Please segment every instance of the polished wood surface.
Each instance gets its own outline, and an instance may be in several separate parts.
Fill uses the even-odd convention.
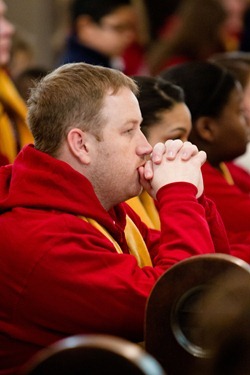
[[[22,375],[113,375],[123,375],[127,374],[134,375],[166,375],[163,369],[154,358],[138,345],[117,337],[102,335],[77,335],[61,340],[37,353],[23,368]]]
[[[201,362],[208,360],[210,354],[206,347],[206,344],[200,334],[198,325],[199,315],[205,313],[202,310],[202,299],[206,291],[218,282],[221,282],[220,276],[226,275],[231,272],[246,273],[250,273],[250,268],[248,264],[241,260],[232,256],[221,254],[212,254],[208,255],[195,256],[180,262],[167,271],[158,281],[149,296],[146,310],[145,325],[145,349],[155,357],[162,365],[166,372],[170,375],[187,375],[192,374],[192,369]],[[199,308],[195,305],[199,301]]]

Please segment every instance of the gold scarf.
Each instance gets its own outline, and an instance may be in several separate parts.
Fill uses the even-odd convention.
[[[143,191],[139,197],[148,215],[151,219],[153,223],[154,227],[154,229],[156,229],[160,230],[160,223],[159,214],[154,202],[153,198],[145,191]]]
[[[145,266],[152,266],[152,264],[148,250],[140,232],[134,223],[128,215],[126,215],[126,220],[125,235],[130,254],[135,256],[138,264],[141,268]],[[91,224],[110,240],[113,244],[117,252],[121,254],[123,253],[121,247],[113,237],[108,233],[106,229],[93,219],[80,216],[80,217]]]
[[[18,93],[13,83],[7,74],[4,70],[0,69],[0,153],[8,158],[9,162],[12,163],[16,157],[17,151],[17,144],[14,130],[10,118],[8,114],[10,114],[16,124],[19,142],[20,142],[20,148],[29,143],[33,143],[33,138],[27,126],[26,121],[27,110],[26,106],[24,102]]]
[[[140,217],[143,222],[151,228],[155,229],[160,230],[160,223],[159,214],[152,197],[145,191],[143,191],[140,195],[130,199],[126,202]]]
[[[225,163],[221,162],[219,166],[222,173],[225,179],[229,185],[234,185],[234,182],[230,172],[228,168]]]

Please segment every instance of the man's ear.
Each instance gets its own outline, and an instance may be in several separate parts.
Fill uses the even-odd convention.
[[[88,138],[87,133],[78,128],[74,128],[69,131],[67,138],[69,148],[73,155],[81,161],[81,163],[86,164],[86,165],[90,163],[90,158],[88,146]]]
[[[203,116],[199,118],[198,118],[193,126],[195,126],[196,130],[197,136],[204,141],[211,143],[213,142],[216,136],[217,132],[218,126],[216,122],[213,118],[207,116]]]

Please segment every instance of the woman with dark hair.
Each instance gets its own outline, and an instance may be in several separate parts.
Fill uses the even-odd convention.
[[[147,77],[141,76],[133,77],[139,87],[139,95],[138,99],[143,119],[141,126],[143,132],[152,146],[159,142],[165,142],[169,139],[180,139],[184,141],[187,140],[191,127],[191,117],[190,112],[184,100],[184,92],[181,87],[175,85],[160,78]]]
[[[250,127],[250,54],[245,52],[240,51],[236,51],[236,52],[217,54],[210,59],[210,61],[228,70],[238,79],[242,86],[243,90],[243,105],[248,123]],[[241,166],[249,172],[250,172],[250,143],[249,141],[246,153],[242,155],[234,160],[235,163]]]
[[[151,74],[155,75],[170,66],[189,61],[198,61],[205,60],[214,54],[226,51],[226,45],[227,33],[226,26],[227,14],[221,3],[217,0],[183,0],[176,12],[176,25],[174,31],[168,38],[163,37],[153,44],[149,51],[148,56]]]
[[[250,262],[250,175],[239,166],[232,162],[237,157],[245,153],[250,136],[250,130],[247,124],[243,103],[243,93],[242,86],[230,72],[210,62],[190,62],[169,68],[161,73],[161,77],[184,88],[186,102],[191,112],[192,118],[192,128],[189,138],[200,150],[204,150],[207,154],[207,161],[202,168],[206,195],[214,200],[223,219],[234,254],[249,262]]]
[[[133,77],[139,88],[139,94],[138,99],[143,120],[141,125],[141,129],[148,141],[152,146],[159,142],[165,143],[168,139],[180,139],[186,142],[191,128],[191,117],[190,112],[184,100],[184,93],[181,88],[161,78],[157,78],[144,76],[135,76]],[[139,197],[132,198],[128,202],[131,207],[139,214],[143,221],[153,228],[160,229],[160,222],[157,208],[157,202],[154,202],[150,196],[144,190]]]

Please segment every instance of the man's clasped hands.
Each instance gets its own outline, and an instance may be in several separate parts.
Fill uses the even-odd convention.
[[[160,188],[171,183],[180,182],[185,182],[193,184],[197,189],[197,193],[196,197],[199,198],[203,192],[203,180],[201,171],[201,167],[206,160],[206,153],[203,151],[199,151],[198,148],[189,141],[183,142],[178,139],[176,140],[168,140],[164,143],[157,143],[154,147],[150,159],[146,161],[145,165],[139,168],[140,180],[142,186],[151,196],[155,198],[157,193]]]

